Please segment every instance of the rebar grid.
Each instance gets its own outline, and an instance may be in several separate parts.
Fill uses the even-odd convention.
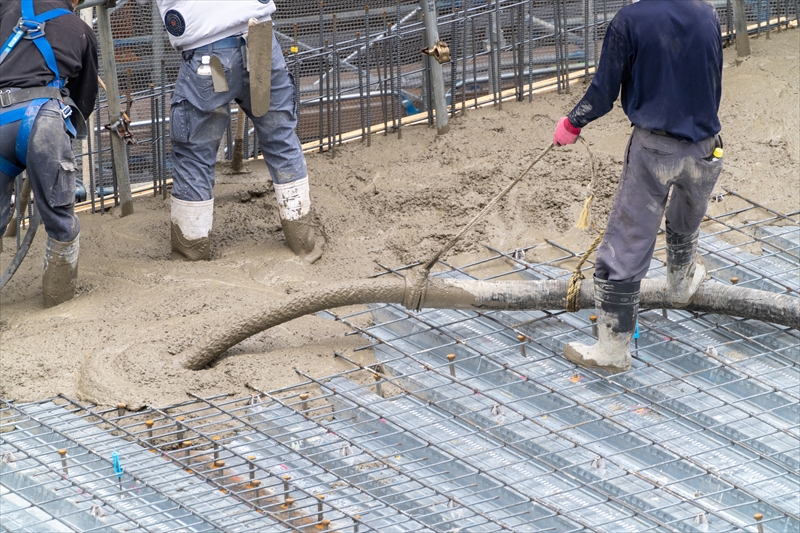
[[[325,501],[323,511],[338,510],[341,517],[344,513],[330,496],[334,491],[318,491],[313,494],[300,486],[309,476],[298,476],[294,471],[290,490],[271,491],[282,480],[263,464],[282,464],[293,451],[285,447],[283,458],[279,460],[278,455],[267,455],[262,449],[249,451],[255,455],[248,455],[238,450],[249,446],[229,434],[240,435],[242,430],[251,428],[236,412],[247,408],[241,399],[221,401],[217,405],[196,397],[198,401],[167,409],[153,409],[135,416],[138,421],[143,415],[156,422],[167,422],[158,426],[153,424],[153,438],[141,420],[124,428],[127,434],[146,447],[165,436],[168,440],[159,444],[161,450],[186,442],[171,457],[183,468],[199,476],[225,493],[244,502],[294,531],[322,529],[322,522],[308,517],[317,517],[319,502]],[[359,521],[370,527],[369,509],[364,509]],[[226,411],[225,406],[238,404],[243,405]],[[258,481],[257,487],[244,481],[254,479]],[[269,496],[280,496],[284,499],[278,502]],[[303,494],[302,499],[295,499],[299,492]],[[178,410],[171,415],[168,410]],[[194,455],[196,451],[206,455]],[[224,461],[219,467],[216,461]]]
[[[462,519],[468,518],[471,513],[483,518],[489,523],[499,526],[501,530],[515,531],[516,529],[491,516],[491,512],[485,512],[475,508],[476,503],[485,503],[497,500],[497,496],[476,502],[472,500],[465,502],[451,492],[444,491],[422,477],[414,475],[415,471],[408,471],[410,466],[420,466],[419,470],[432,471],[438,466],[449,463],[449,454],[442,454],[439,462],[429,460],[427,456],[417,460],[405,461],[399,466],[390,462],[392,458],[399,459],[401,454],[407,454],[412,451],[423,450],[430,453],[431,446],[428,442],[415,447],[403,446],[403,442],[385,443],[386,438],[394,435],[378,435],[379,431],[370,431],[364,438],[356,440],[348,436],[335,425],[327,423],[330,415],[312,417],[302,412],[308,421],[323,427],[337,438],[346,443],[352,452],[353,448],[379,462],[383,468],[389,469],[405,478],[407,476],[416,483],[439,497],[438,505],[445,504],[449,511],[451,502],[456,504],[469,512]],[[474,479],[482,473],[478,469],[477,474],[473,472],[448,478],[452,482],[462,479]],[[289,407],[283,400],[269,393],[257,391],[283,407]],[[326,400],[337,393],[330,391],[319,396],[318,400]],[[306,383],[320,385],[319,381],[304,374],[299,373],[308,379]],[[383,453],[368,448],[370,441],[378,442],[378,449]],[[512,518],[531,512],[527,509],[505,518]],[[528,531],[550,531],[551,528],[542,529],[538,528]],[[493,511],[503,510],[504,507],[493,506]],[[450,531],[450,525],[445,528],[436,528],[442,531]],[[472,529],[481,525],[473,523],[469,524]],[[292,431],[284,437],[293,438]],[[342,412],[336,411],[336,417],[341,416]],[[275,424],[275,418],[269,422]],[[400,431],[395,434],[400,437]],[[324,391],[329,389],[320,387]],[[430,494],[423,497],[430,498]],[[470,496],[478,494],[473,492]],[[522,495],[515,494],[518,498]]]
[[[443,430],[447,437],[438,443],[419,426],[394,423],[393,424],[414,436],[427,441],[427,447],[444,455],[458,458],[477,468],[479,475],[483,475],[528,500],[531,504],[536,503],[558,515],[560,511],[559,507],[542,499],[525,494],[513,489],[507,475],[498,472],[511,467],[523,478],[531,479],[536,478],[540,480],[545,475],[551,474],[556,470],[550,469],[532,468],[520,457],[506,450],[506,445],[515,446],[507,442],[494,442],[481,436],[484,428],[473,424],[475,429],[470,428],[457,434],[462,444],[470,444],[466,448],[473,448],[474,452],[454,454],[453,448],[447,449],[443,443],[447,443],[456,434],[452,431]],[[380,399],[368,396],[343,407],[337,406],[336,414],[339,418],[344,410],[362,410],[374,416],[382,424],[388,424],[389,411],[383,412],[375,406],[380,405]],[[487,468],[478,457],[487,455],[501,457],[502,465],[492,468]],[[338,386],[325,388],[332,392],[331,400],[342,402],[335,389],[344,384],[338,376],[332,382]],[[588,528],[603,525],[571,516],[569,518]],[[420,392],[404,390],[403,395],[417,396]],[[301,372],[301,375],[323,386],[321,382]],[[350,389],[342,397],[352,401]],[[426,423],[434,423],[434,418],[427,418]],[[594,505],[604,500],[600,499],[590,502]],[[435,401],[425,400],[431,405],[436,405]],[[337,430],[342,431],[341,425],[337,425]],[[442,430],[441,426],[436,425],[436,430]],[[476,441],[485,441],[480,444],[475,444]],[[359,391],[362,395],[367,393]],[[396,396],[393,401],[398,401]]]
[[[49,408],[51,413],[36,417],[28,411],[35,410],[44,411],[44,406],[53,402],[45,401],[19,408],[3,400],[7,410],[13,412],[15,432],[5,434],[0,444],[4,457],[8,447],[13,447],[19,456],[12,461],[3,461],[0,473],[0,483],[16,494],[22,494],[33,487],[56,491],[69,487],[69,494],[54,494],[49,501],[31,501],[38,508],[62,522],[71,514],[85,521],[87,513],[85,506],[97,500],[103,504],[103,515],[112,510],[107,519],[116,521],[116,526],[125,526],[125,521],[145,531],[172,531],[179,529],[194,531],[224,531],[225,527],[195,511],[176,499],[167,495],[138,474],[153,468],[150,463],[146,470],[134,469],[134,473],[127,469],[119,476],[115,473],[110,454],[104,456],[103,451],[85,447],[78,438],[60,430],[46,420],[65,415]],[[65,511],[64,506],[74,498],[81,498],[75,502],[84,504],[74,511]],[[22,476],[29,482],[15,491],[12,476]],[[106,531],[109,525],[101,522],[90,530]],[[32,482],[35,478],[43,474],[47,475],[44,482]],[[124,518],[123,523],[118,520],[117,514]],[[127,444],[118,440],[114,444],[121,445]],[[83,526],[80,522],[69,527]],[[69,426],[70,434],[74,427]]]
[[[762,332],[761,334],[764,339],[774,339],[775,334],[785,336],[789,338],[788,342],[779,347],[775,345],[775,341],[766,341],[772,344],[775,350],[771,350],[778,358],[769,357],[773,364],[783,365],[784,373],[787,363],[791,380],[787,383],[785,382],[780,385],[785,388],[796,387],[797,379],[796,362],[783,358],[777,353],[777,349],[783,349],[788,350],[794,347],[795,353],[798,340],[797,335],[788,330],[782,330],[770,326],[758,324],[754,325],[744,322],[728,318],[728,325],[720,324],[720,318],[708,315],[698,316],[686,313],[674,312],[672,313],[682,317],[678,323],[684,326],[689,322],[698,318],[705,320],[709,325],[701,334],[709,340],[705,333],[720,329],[726,332],[732,332],[736,333],[736,328],[747,327],[751,329],[760,327],[765,328],[770,328],[771,332]],[[792,440],[792,433],[789,431],[797,427],[797,409],[791,405],[792,398],[787,399],[777,395],[772,395],[769,393],[773,390],[771,385],[767,385],[756,392],[736,398],[728,405],[732,406],[738,404],[751,403],[767,397],[773,400],[776,398],[782,399],[778,404],[767,409],[762,408],[757,411],[763,414],[773,414],[777,411],[782,410],[786,411],[788,406],[789,413],[782,413],[783,417],[779,419],[779,423],[784,425],[789,424],[788,428],[777,426],[774,422],[765,424],[774,432],[780,433],[782,437],[790,439],[789,449],[794,452],[793,455],[796,456],[797,441],[796,437]],[[752,437],[749,443],[743,443],[745,448],[752,452],[759,458],[767,460],[783,467],[789,467],[795,474],[797,470],[797,459],[788,454],[776,451],[770,448],[759,441],[765,437],[763,435],[759,437]],[[410,355],[412,353],[415,355],[425,354],[436,350],[429,349],[417,349],[415,350],[399,350],[403,357],[412,359],[428,370],[434,369],[439,374],[444,375],[447,379],[451,379],[442,370],[447,363],[440,359],[441,363],[436,366],[430,364],[430,362],[422,362]],[[381,317],[379,321],[381,328],[385,326],[396,326],[401,323],[407,318],[411,316],[407,311],[397,308],[393,315]],[[710,424],[706,421],[706,429],[712,433],[716,433],[728,439],[735,438],[741,434],[736,430],[728,425],[722,424]],[[481,336],[477,334],[474,338],[452,335],[450,337],[436,344],[437,349],[450,349],[449,346],[457,346],[459,343],[464,344]],[[402,335],[392,335],[390,340],[373,335],[367,328],[360,331],[378,341],[370,346],[377,346],[382,345],[396,347],[397,342],[405,340]],[[425,312],[418,315],[414,315],[418,322],[423,322],[422,327],[442,331],[434,324],[432,324]],[[475,317],[487,317],[504,314],[503,313],[453,313],[460,316]],[[749,373],[745,373],[745,377],[740,376],[736,376],[732,383],[743,382],[747,377],[752,377],[758,387],[761,383],[753,372]],[[703,413],[691,409],[687,410],[685,407],[680,410],[672,410],[677,415],[682,415],[687,414],[698,417]],[[742,483],[747,483],[753,480],[746,480],[739,483],[730,483],[734,488],[753,497],[758,501],[759,498],[745,489],[743,490]],[[511,257],[507,254],[499,254],[498,256],[485,260],[479,261],[482,263],[501,257],[507,258],[513,260],[515,265],[520,265],[521,263],[517,258]],[[700,369],[687,375],[684,371],[673,375],[678,379],[689,377],[694,374],[699,374],[708,369]],[[540,339],[548,339],[552,341],[554,337],[553,335],[542,335],[540,336],[527,336],[527,342],[536,341]],[[746,337],[740,333],[737,339],[728,339],[728,344],[733,343],[744,344]],[[654,327],[650,327],[649,330],[645,329],[643,333],[646,335],[651,334],[651,330],[658,334],[664,334],[664,331]],[[505,323],[505,325],[511,328],[519,328],[520,324],[529,321],[521,321],[517,320],[516,323],[512,322]],[[776,218],[787,219],[786,215],[777,214],[780,216],[762,219],[763,222],[772,222]],[[387,306],[373,308],[374,315],[378,318],[378,312],[395,306]],[[696,342],[684,342],[692,349],[703,348]],[[724,384],[718,384],[711,387],[704,387],[713,393],[715,388],[721,388]],[[520,316],[521,315],[534,315],[537,313],[508,313],[508,315]],[[539,321],[550,317],[543,316],[539,316],[531,319],[535,321]],[[756,343],[756,346],[763,350],[768,347],[763,343]],[[463,361],[463,364],[467,364],[470,360],[459,356],[458,361]],[[457,269],[459,273],[464,273],[469,267],[474,265],[470,265],[461,269]],[[474,355],[473,358],[479,357],[484,358],[488,357],[486,353],[480,353],[480,355]],[[413,335],[419,331],[406,332],[406,338]],[[797,519],[796,513],[786,513],[793,518]],[[748,223],[747,227],[755,227],[758,223]],[[415,391],[425,390],[425,388],[418,385]],[[651,315],[655,315],[655,313],[644,313],[643,318]],[[574,324],[570,326],[576,330],[582,329]],[[339,317],[339,319],[347,323],[347,317]],[[721,344],[718,339],[717,347],[723,346],[725,339]],[[715,452],[719,449],[710,448],[708,452]],[[657,400],[656,402],[657,407],[664,407]],[[568,333],[561,332],[556,337],[565,335]],[[493,332],[484,332],[485,335],[493,334],[497,329]],[[486,388],[481,388],[482,393],[488,392]],[[384,359],[381,361],[385,366],[388,360]],[[725,474],[725,468],[717,473]],[[406,372],[403,376],[408,377],[408,370],[404,369]],[[738,231],[742,231],[741,227],[732,229]],[[519,272],[519,267],[510,273]],[[753,409],[749,409],[750,415],[754,414]],[[626,392],[633,392],[632,389],[625,389]],[[560,352],[561,345],[555,351]],[[419,373],[418,368],[411,372],[415,372]],[[745,264],[745,267],[749,266],[750,261]],[[642,384],[638,388],[643,388],[646,386]],[[703,467],[702,463],[695,466]],[[392,272],[398,273],[398,268]],[[769,279],[770,275],[766,275],[765,278]],[[489,375],[484,371],[483,376]],[[507,362],[504,367],[509,368]],[[776,374],[782,370],[775,370]],[[576,254],[569,253],[572,257]],[[565,277],[569,272],[564,272]],[[456,318],[451,321],[456,323]],[[671,331],[671,336],[676,337]],[[709,318],[715,319],[709,322]],[[715,365],[719,368],[723,365]],[[653,324],[647,323],[648,327]],[[755,240],[762,242],[759,238]],[[726,361],[719,361],[724,364]],[[434,310],[433,314],[438,313]],[[795,477],[791,478],[794,482]],[[634,353],[639,352],[636,349]],[[682,354],[678,353],[676,357]],[[669,404],[666,400],[664,403]],[[782,446],[786,446],[785,442]],[[443,354],[441,350],[438,351]]]
[[[631,371],[615,375],[577,368],[559,356],[566,341],[593,339],[590,311],[408,311],[396,305],[376,305],[344,315],[321,313],[350,326],[374,351],[377,362],[363,365],[341,352],[334,353],[354,369],[324,377],[303,376],[301,383],[246,398],[192,396],[191,402],[131,414],[123,408],[102,410],[64,398],[19,406],[5,400],[0,411],[0,488],[21,531],[53,526],[84,531],[133,528],[146,531],[188,530],[195,531],[450,531],[461,527],[473,531],[756,531],[755,512],[768,532],[800,529],[800,369],[800,331],[769,324],[704,313],[642,309]],[[701,249],[712,276],[722,283],[757,283],[776,292],[798,291],[796,277],[800,255],[800,212],[781,214],[730,191],[722,199],[730,208],[702,223]],[[488,256],[460,268],[441,260],[438,275],[474,279],[553,279],[566,277],[579,254],[560,244],[548,241],[507,253],[488,247]],[[111,452],[119,452],[124,470],[121,480],[112,467]],[[416,263],[397,268],[382,267],[381,275],[402,275]],[[664,276],[664,261],[653,258],[651,274]],[[372,317],[372,326],[359,327],[354,322],[365,313]]]
[[[308,505],[299,505],[295,499],[294,509],[301,510],[305,507],[309,509],[307,515],[319,515],[328,508],[337,511],[339,515],[350,518],[348,522],[357,522],[355,516],[359,516],[358,521],[369,526],[371,520],[369,506],[359,507],[353,504],[353,494],[343,494],[340,486],[335,491],[329,489],[313,492],[302,487],[305,479],[312,480],[318,476],[318,472],[305,472],[301,469],[296,470],[286,469],[287,475],[291,473],[290,491],[282,493],[285,499],[295,492],[302,492],[305,496]],[[211,409],[236,421],[239,425],[233,430],[238,431],[246,429],[253,434],[257,434],[257,428],[243,419],[247,406],[234,407],[233,409],[225,409],[226,404],[215,404],[194,395],[190,395],[205,404]],[[279,465],[286,461],[287,454],[303,460],[291,447],[282,444],[278,447],[282,453],[267,457],[261,457],[261,463],[270,462],[266,459],[274,460]],[[319,461],[315,461],[313,466],[322,470],[336,480],[334,484],[344,482],[346,487],[354,491],[360,496],[366,496],[365,493],[343,479]],[[222,443],[222,447],[235,457],[252,465],[257,461],[245,459],[230,446]],[[416,531],[423,529],[420,523],[412,520],[411,530]],[[308,397],[303,398],[303,392],[297,396],[300,404],[306,404]],[[196,426],[191,426],[194,432],[208,439],[208,434],[204,435]],[[321,526],[320,520],[315,520],[308,525]],[[333,503],[340,499],[343,500],[343,505]],[[345,510],[342,505],[346,506],[353,509]],[[237,415],[236,411],[242,411],[242,415]],[[403,510],[399,510],[401,514],[406,514]],[[321,507],[319,501],[324,501]],[[298,470],[302,475],[297,475]]]
[[[466,390],[463,394],[462,398],[469,398],[473,395],[478,394],[490,398],[489,403],[479,401],[485,410],[488,405],[490,413],[496,416],[502,416],[506,409],[517,415],[517,417],[504,424],[499,424],[492,422],[489,424],[476,423],[472,416],[468,418],[457,414],[452,414],[453,418],[469,423],[478,427],[478,431],[483,430],[491,429],[493,434],[498,432],[502,434],[509,431],[513,434],[515,433],[504,426],[518,423],[518,421],[531,420],[526,414],[514,408],[512,403],[491,403],[498,399],[492,394],[496,391],[501,392],[508,384],[508,382],[495,387],[488,387],[482,386],[475,388],[474,384],[468,385],[452,376],[447,376],[446,373],[441,371],[441,366],[426,365],[425,371],[433,371],[437,374],[445,377],[453,382],[463,386]],[[433,393],[433,391],[442,387],[442,383],[431,384],[427,389],[414,384],[412,392],[403,391],[415,397],[419,397],[426,401],[438,406],[440,402],[446,403],[453,400],[455,396],[449,395],[445,397]],[[558,433],[560,437],[565,438],[565,435],[560,432],[577,428],[586,423],[593,421],[581,421],[566,426],[558,430],[551,430],[555,433]],[[522,375],[509,369],[509,364],[506,368],[495,370],[495,372],[512,372],[516,377],[520,377],[525,381],[530,380],[529,376]],[[510,442],[505,435],[502,439],[503,445],[507,444],[513,448],[519,442],[526,442],[522,436],[517,436],[517,442],[511,442]],[[398,372],[402,377],[405,384],[410,376],[416,373],[416,369],[409,371],[403,368],[403,372]],[[537,452],[533,454],[533,457],[541,460],[543,455],[551,453],[551,450],[546,450],[540,447]],[[550,411],[544,417],[550,416],[551,417],[555,416],[558,411],[570,407],[569,403],[561,406],[558,410]],[[515,401],[522,401],[531,399],[535,396],[548,393],[540,392],[536,394],[526,397],[516,397]],[[624,501],[617,500],[612,494],[608,494],[609,499],[625,505]],[[565,465],[556,463],[551,465],[555,468],[562,467]],[[628,506],[635,513],[640,511],[633,506]],[[486,378],[487,372],[485,371],[480,374],[482,378]],[[570,440],[572,444],[577,445],[576,441],[566,438],[566,440]],[[542,423],[541,428],[547,431],[548,428]],[[577,401],[576,404],[582,407],[587,407]],[[468,340],[461,339],[461,343],[466,344]],[[418,358],[412,356],[412,359],[419,363]],[[589,477],[585,473],[580,477],[584,478]],[[383,365],[392,363],[384,360]],[[487,357],[487,354],[481,354],[481,357]],[[366,407],[359,402],[359,404],[362,408]],[[668,525],[667,523],[659,522],[662,525]],[[603,439],[597,439],[597,443]],[[580,479],[576,476],[575,480]],[[598,524],[592,524],[596,527]],[[521,451],[526,452],[523,448]],[[502,408],[497,407],[502,405]]]

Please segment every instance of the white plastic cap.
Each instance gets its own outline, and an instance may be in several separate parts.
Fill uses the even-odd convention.
[[[206,55],[205,55],[201,57],[201,63],[204,65],[210,65],[210,56]]]

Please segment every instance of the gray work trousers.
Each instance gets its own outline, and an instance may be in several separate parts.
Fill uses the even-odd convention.
[[[622,174],[614,199],[604,238],[598,250],[594,276],[604,280],[634,282],[642,280],[648,271],[662,217],[669,196],[669,206],[666,210],[666,221],[675,233],[688,235],[697,231],[706,212],[709,198],[723,167],[722,159],[713,161],[712,154],[718,142],[718,136],[708,138],[695,143],[655,133],[635,127],[628,143]]]
[[[27,150],[27,174],[34,197],[36,209],[40,214],[47,234],[57,241],[66,242],[73,240],[80,231],[80,223],[74,212],[75,195],[77,171],[71,144],[71,138],[68,132],[58,104],[55,100],[50,100],[41,107],[31,129]],[[14,190],[14,178],[0,171],[0,236],[4,232],[11,216],[11,196]],[[0,127],[0,153],[5,159],[18,166],[22,166],[15,156],[15,145],[20,122],[16,122]],[[8,111],[28,106],[28,101],[3,109]]]
[[[205,201],[213,198],[214,171],[218,149],[230,118],[227,104],[235,100],[253,122],[266,165],[274,183],[288,183],[307,177],[306,163],[300,142],[295,132],[297,121],[297,95],[293,79],[288,69],[277,39],[273,37],[270,108],[263,117],[253,117],[250,102],[250,74],[244,67],[241,48],[229,48],[203,53],[185,53],[181,66],[171,102],[170,135],[172,145],[173,183],[172,195],[180,200],[191,201]],[[225,92],[214,92],[211,76],[198,75],[202,55],[217,55],[223,65],[229,90]]]

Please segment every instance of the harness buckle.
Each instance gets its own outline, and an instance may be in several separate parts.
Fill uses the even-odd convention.
[[[11,105],[12,105],[12,103],[10,97],[11,91],[7,89],[8,90],[4,90],[0,91],[0,107],[7,107]]]
[[[19,31],[23,33],[23,38],[30,40],[45,36],[45,28],[46,22],[40,22],[32,20],[27,20],[23,18],[20,18],[14,31]]]
[[[73,112],[71,107],[59,101],[60,111],[64,120],[66,120],[71,116]]]

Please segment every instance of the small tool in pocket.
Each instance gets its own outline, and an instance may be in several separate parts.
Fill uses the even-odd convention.
[[[267,21],[259,23],[252,19],[249,24],[247,43],[248,64],[250,76],[250,95],[252,114],[257,117],[263,116],[269,111],[270,103],[273,34],[272,21]]]
[[[222,63],[219,57],[215,55],[211,55],[210,62],[211,74],[214,92],[218,93],[227,92],[229,88]]]

